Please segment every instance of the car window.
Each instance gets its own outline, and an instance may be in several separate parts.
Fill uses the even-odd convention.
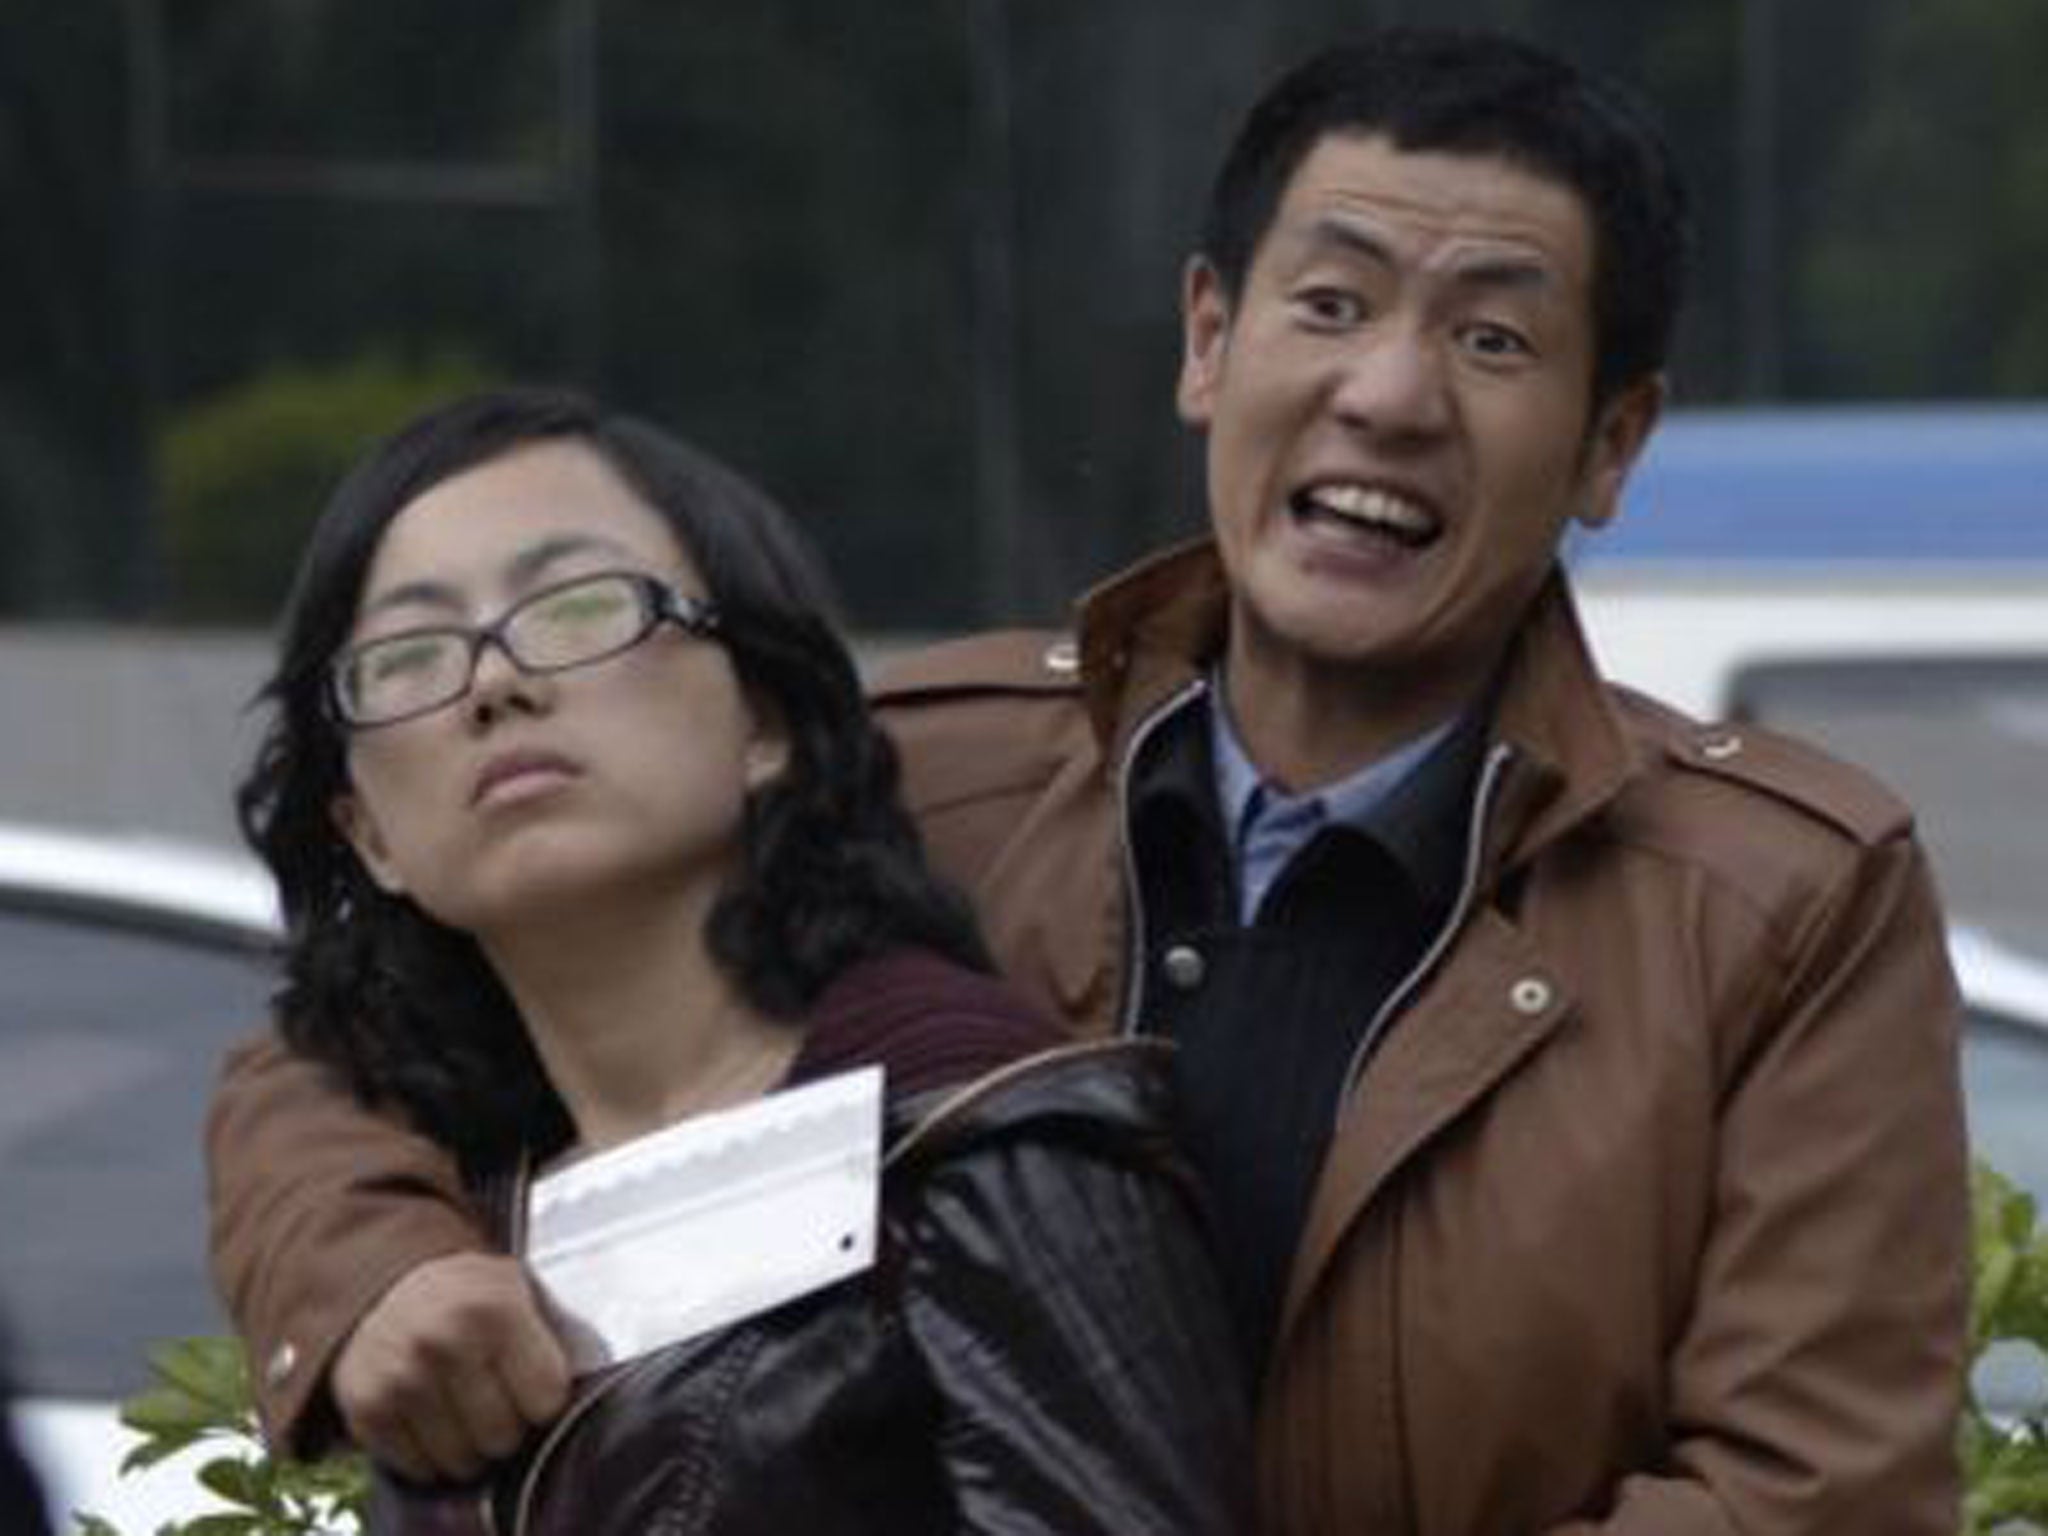
[[[1880,776],[1913,807],[1952,921],[1984,931],[2023,956],[2048,963],[2048,817],[2042,810],[2048,783],[2048,657],[2020,656],[1879,656],[1782,661],[1748,668],[1733,681],[1730,712],[1797,733]],[[1968,1020],[1963,1065],[1974,1151],[2048,1205],[2048,986],[2025,1017],[1977,1002]]]
[[[83,914],[23,911],[0,904],[0,1205],[0,1314],[8,1319],[19,1385],[32,1394],[102,1398],[123,1395],[142,1384],[144,1345],[156,1339],[224,1328],[204,1273],[203,1114],[224,1048],[263,1018],[274,972],[259,954],[219,942],[97,921]]]
[[[1784,662],[1747,668],[1734,682],[1731,711],[1791,731],[1877,774],[1913,806],[1953,918],[1984,930],[2037,959],[2048,960],[2048,782],[2048,657],[1881,657]]]
[[[1972,1143],[1976,1152],[2007,1177],[2024,1186],[2048,1209],[2048,1018],[2030,1023],[1982,1010],[1970,1012],[1962,1061]]]

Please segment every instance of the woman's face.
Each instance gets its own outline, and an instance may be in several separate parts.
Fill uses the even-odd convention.
[[[446,706],[395,723],[353,732],[345,745],[349,785],[332,806],[336,821],[379,886],[408,896],[443,923],[484,935],[621,897],[716,890],[736,862],[745,795],[782,770],[786,745],[752,708],[722,646],[664,622],[636,646],[572,670],[524,674],[496,644],[482,647],[468,691]],[[655,577],[686,597],[705,598],[704,583],[667,525],[590,447],[576,440],[547,440],[519,447],[440,483],[405,506],[384,533],[367,574],[349,645],[423,628],[489,625],[524,598],[585,575],[624,571]]]

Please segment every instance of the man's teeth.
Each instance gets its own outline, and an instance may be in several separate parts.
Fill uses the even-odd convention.
[[[1411,542],[1427,539],[1435,531],[1435,519],[1427,510],[1404,498],[1384,490],[1352,484],[1318,486],[1300,498],[1304,509],[1370,527]]]

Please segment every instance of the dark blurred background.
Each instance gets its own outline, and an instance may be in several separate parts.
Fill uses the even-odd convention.
[[[893,0],[885,6],[593,0],[20,0],[0,13],[0,281],[0,618],[261,625],[277,608],[292,553],[331,480],[372,436],[446,392],[501,377],[569,378],[682,430],[751,471],[800,512],[826,550],[857,626],[903,631],[1053,615],[1071,592],[1140,548],[1196,526],[1191,455],[1170,410],[1178,269],[1210,170],[1256,86],[1305,49],[1367,23],[1421,17],[1505,24],[1633,81],[1661,106],[1701,202],[1697,291],[1677,370],[1682,404],[2048,396],[2047,5],[2004,0],[1432,0],[1431,5],[1310,0]]]

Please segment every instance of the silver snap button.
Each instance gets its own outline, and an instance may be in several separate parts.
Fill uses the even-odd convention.
[[[1707,738],[1700,745],[1701,755],[1708,760],[1721,761],[1736,757],[1743,749],[1743,741],[1740,735],[1732,732]]]
[[[1531,1016],[1545,1011],[1550,1005],[1553,998],[1553,988],[1548,981],[1538,976],[1527,976],[1515,981],[1510,992],[1510,1000],[1516,1011],[1526,1016]]]
[[[1200,951],[1187,944],[1175,944],[1165,951],[1161,959],[1162,973],[1169,984],[1182,991],[1191,991],[1201,984],[1206,974],[1206,962]]]
[[[1048,646],[1043,656],[1043,665],[1048,672],[1061,675],[1072,675],[1078,671],[1080,662],[1077,643],[1070,639],[1062,639]]]
[[[287,1341],[277,1346],[267,1359],[264,1370],[265,1384],[274,1389],[280,1387],[293,1372],[298,1361],[298,1352],[293,1342]]]

